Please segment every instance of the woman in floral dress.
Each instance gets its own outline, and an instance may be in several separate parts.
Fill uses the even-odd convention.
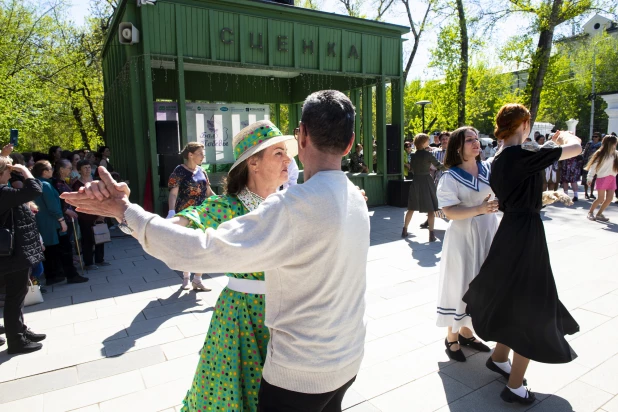
[[[264,323],[264,295],[265,291],[264,272],[248,273],[225,273],[230,278],[228,285],[219,296],[205,341],[192,385],[183,402],[183,412],[230,411],[256,411],[263,364],[266,356],[269,333]],[[248,213],[254,209],[288,179],[287,165],[298,150],[293,136],[285,136],[269,121],[260,121],[245,128],[234,138],[233,142],[236,161],[230,170],[225,185],[225,195],[209,197],[203,204],[187,208],[171,220],[176,223],[198,229],[216,228],[222,223]]]

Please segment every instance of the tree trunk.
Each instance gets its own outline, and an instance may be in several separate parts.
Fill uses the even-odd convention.
[[[87,133],[83,124],[82,115],[81,110],[77,107],[74,106],[72,109],[72,113],[75,121],[78,127],[82,140],[84,148],[90,150],[90,147]]]
[[[550,16],[540,33],[536,51],[533,57],[532,64],[529,71],[529,75],[524,93],[525,103],[529,108],[531,115],[530,124],[533,125],[536,119],[540,103],[540,97],[549,63],[551,53],[554,30],[559,20],[560,12],[564,0],[553,0],[552,9]]]
[[[460,74],[458,92],[458,99],[457,103],[458,107],[458,126],[460,127],[466,125],[466,93],[468,74],[468,42],[469,44],[467,29],[467,25],[464,7],[463,0],[457,0],[457,8],[459,20],[460,34]]]
[[[104,142],[105,140],[105,132],[99,121],[97,114],[92,101],[90,97],[90,92],[85,82],[82,83],[84,87],[82,90],[82,94],[88,105],[90,112],[91,119],[97,131],[97,134],[101,137]]]

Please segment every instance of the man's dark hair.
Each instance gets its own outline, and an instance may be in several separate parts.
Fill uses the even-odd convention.
[[[348,146],[353,137],[355,114],[355,109],[349,98],[344,94],[335,90],[323,90],[312,94],[307,97],[303,105],[301,119],[313,144],[322,152],[333,154],[342,154]]]

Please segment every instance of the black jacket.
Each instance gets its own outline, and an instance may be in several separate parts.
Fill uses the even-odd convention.
[[[44,260],[38,229],[35,218],[27,203],[33,200],[42,194],[42,188],[40,182],[35,179],[26,179],[22,189],[17,189],[6,186],[0,186],[0,224],[4,222],[4,227],[11,229],[13,224],[15,245],[13,256],[9,257],[0,257],[0,274],[5,274],[21,270],[29,267]],[[11,208],[13,211],[13,223],[11,220]]]

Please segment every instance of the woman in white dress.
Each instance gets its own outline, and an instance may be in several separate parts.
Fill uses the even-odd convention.
[[[498,210],[498,201],[489,199],[493,194],[489,185],[490,171],[490,163],[480,159],[481,148],[476,129],[467,125],[454,131],[450,136],[444,165],[450,169],[441,177],[437,190],[438,204],[450,221],[445,235],[440,270],[439,292],[437,304],[437,327],[449,327],[445,341],[448,356],[454,360],[462,362],[466,360],[460,346],[467,346],[483,352],[490,352],[489,348],[473,336],[471,319],[466,313],[466,305],[462,300],[469,284],[478,273],[488,253],[499,223],[495,214]]]

